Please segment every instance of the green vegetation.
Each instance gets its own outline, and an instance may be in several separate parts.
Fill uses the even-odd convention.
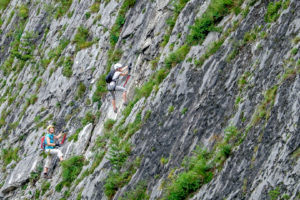
[[[5,72],[15,71],[20,72],[25,64],[26,61],[32,59],[33,57],[33,53],[35,46],[34,46],[32,41],[36,36],[34,33],[30,32],[25,32],[25,34],[23,34],[23,30],[18,30],[15,34],[14,38],[15,38],[13,42],[11,44],[12,47],[10,51],[11,54],[4,64],[5,68]],[[20,60],[20,63],[18,63],[18,67],[11,68],[14,58],[15,57]],[[22,42],[21,40],[22,37]]]
[[[76,95],[77,93],[76,98],[77,99],[81,99],[83,96],[86,90],[86,87],[84,83],[82,82],[80,82],[78,87],[77,90]]]
[[[216,29],[215,24],[219,22],[226,15],[230,12],[234,5],[236,1],[232,0],[212,0],[210,4],[205,12],[202,16],[201,18],[197,18],[194,24],[191,28],[190,33],[187,40],[188,44],[201,44],[204,40],[207,35],[210,31],[215,31]]]
[[[198,147],[193,153],[191,157],[184,159],[183,165],[186,170],[176,175],[170,175],[169,178],[170,179],[165,186],[164,192],[166,192],[163,199],[180,200],[186,199],[189,195],[199,189],[203,185],[211,181],[213,177],[215,169],[222,166],[227,158],[228,158],[234,145],[238,142],[238,138],[240,135],[236,128],[236,127],[231,126],[225,129],[225,136],[223,140],[215,145],[215,146],[211,153],[204,149]]]
[[[73,73],[72,70],[73,63],[73,59],[72,57],[68,57],[64,59],[63,65],[63,69],[62,74],[66,77],[70,78],[71,77]]]
[[[298,149],[294,151],[292,155],[292,158],[297,159],[299,159],[300,157],[300,147],[298,148],[296,148]]]
[[[93,13],[98,13],[100,8],[100,3],[99,2],[95,2],[90,8],[90,11]]]
[[[78,136],[80,132],[83,128],[81,127],[82,128],[78,128],[75,132],[74,134],[69,137],[68,136],[68,141],[70,141],[74,140],[74,142],[77,142],[78,140]]]
[[[5,10],[8,5],[9,4],[11,0],[0,0],[0,10]]]
[[[119,125],[115,126],[114,130],[110,131],[108,136],[110,137],[111,142],[109,146],[109,159],[111,164],[114,171],[110,173],[105,183],[104,188],[104,193],[111,199],[114,195],[117,190],[127,184],[130,180],[133,175],[140,164],[140,159],[138,156],[135,160],[135,162],[129,161],[125,164],[131,152],[131,145],[129,141],[130,137],[137,131],[139,130],[143,122],[149,118],[151,112],[146,112],[144,119],[142,121],[142,112],[140,111],[136,116],[134,122],[130,123],[125,127],[122,127],[126,119],[126,116],[122,119]],[[100,138],[102,143],[104,138]],[[113,126],[110,125],[108,128]]]
[[[167,158],[161,157],[160,161],[161,165],[166,165],[168,163],[169,159]]]
[[[297,70],[293,68],[290,68],[286,69],[285,73],[283,75],[283,80],[294,79],[295,78],[297,74]]]
[[[24,20],[24,21],[28,18],[29,14],[29,10],[27,6],[24,4],[20,6],[18,12],[18,16],[22,19],[20,20]]]
[[[77,177],[80,173],[84,164],[84,157],[82,156],[74,156],[66,160],[61,162],[62,170],[62,181],[58,184],[56,185],[55,190],[59,192],[61,191],[64,186],[70,187],[72,183]]]
[[[167,22],[168,27],[165,36],[164,34],[164,39],[161,45],[161,46],[165,47],[168,42],[173,29],[176,23],[178,17],[180,13],[185,6],[186,4],[189,0],[173,0],[175,1],[171,1],[173,5],[174,9],[174,12],[171,18],[168,19]]]
[[[81,175],[80,178],[77,179],[75,183],[76,186],[87,176],[94,173],[95,170],[98,166],[102,160],[105,154],[105,152],[98,152],[100,153],[96,153],[94,158],[94,162],[92,164],[90,169],[86,169]]]
[[[241,76],[241,77],[238,81],[238,85],[239,91],[242,91],[245,86],[248,82],[248,78],[251,76],[251,72],[247,71]]]
[[[83,126],[88,125],[86,124],[90,123],[94,124],[96,120],[97,117],[95,117],[97,116],[91,113],[93,112],[89,111],[85,114],[85,116],[81,121]]]
[[[61,55],[63,51],[68,45],[70,42],[70,40],[64,38],[62,39],[61,39],[58,46],[54,49],[50,50],[49,55],[48,53],[48,57],[50,60],[50,62],[53,58],[55,62],[58,60]]]
[[[91,36],[89,33],[88,29],[82,26],[81,26],[78,28],[73,40],[73,43],[76,44],[76,50],[78,51],[82,49],[90,47],[90,46],[95,42],[90,40]]]
[[[104,124],[104,129],[107,131],[112,130],[114,123],[115,125],[116,120],[111,119],[107,119]]]
[[[49,189],[51,185],[50,182],[45,181],[45,182],[42,183],[41,187],[42,195],[44,195],[48,189]]]
[[[129,191],[125,193],[124,197],[121,197],[120,200],[148,200],[150,198],[148,194],[147,196],[147,183],[146,181],[142,181],[140,182],[139,182],[136,186],[134,190]]]
[[[224,41],[224,39],[223,38],[218,41],[213,42],[208,48],[206,52],[198,59],[200,60],[195,60],[195,63],[194,63],[197,67],[201,67],[206,59],[207,59],[217,51],[222,45]]]
[[[85,15],[86,19],[89,19],[91,15],[91,13],[90,12],[86,12]]]
[[[36,190],[35,195],[34,194],[35,199],[39,199],[40,195],[40,190]]]
[[[298,48],[293,48],[291,51],[291,53],[292,55],[296,55],[298,51]]]
[[[282,0],[275,2],[271,2],[269,3],[265,17],[265,21],[268,22],[273,22],[277,20],[277,19],[280,15],[281,14],[277,11],[279,11],[282,5]]]
[[[2,149],[1,160],[2,160],[4,164],[4,168],[5,167],[9,164],[14,160],[14,161],[18,161],[19,160],[18,153],[19,149],[18,147],[16,148]]]
[[[72,0],[55,0],[55,1],[60,3],[60,4],[56,9],[56,11],[54,15],[55,19],[57,19],[63,16],[67,13],[69,9],[72,4]]]
[[[273,190],[269,191],[269,196],[271,200],[277,200],[280,194],[280,190],[279,187],[277,187]]]
[[[117,42],[118,41],[122,26],[124,25],[125,21],[125,16],[128,10],[132,7],[133,7],[136,1],[137,0],[125,0],[122,5],[120,9],[116,20],[115,23],[112,28],[110,32],[110,43],[112,48],[114,48]]]
[[[183,116],[188,110],[187,108],[183,108],[183,109],[181,112]]]
[[[190,46],[186,45],[183,45],[174,52],[172,52],[167,58],[166,56],[165,62],[165,66],[167,69],[171,69],[171,67],[173,67],[177,64],[178,64],[183,61],[190,50]]]
[[[256,40],[256,33],[252,31],[250,32],[245,33],[244,38],[244,42],[247,43],[252,42]]]
[[[275,99],[278,87],[276,84],[275,86],[267,90],[264,95],[264,99],[262,103],[259,105],[254,114],[254,116],[252,119],[252,124],[256,124],[262,119],[269,119],[269,118],[271,114],[271,109],[274,104]]]
[[[140,159],[136,159],[135,162],[131,163],[127,170],[123,172],[110,172],[107,179],[106,179],[104,187],[104,192],[106,196],[110,199],[112,199],[117,190],[127,184],[130,180],[132,176],[136,171],[140,164]]]
[[[170,113],[174,111],[174,106],[172,104],[170,107],[169,105],[168,112]]]

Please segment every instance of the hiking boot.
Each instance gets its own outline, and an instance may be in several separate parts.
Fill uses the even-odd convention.
[[[116,109],[118,108],[114,109],[114,112],[117,113],[118,109]]]
[[[49,173],[43,173],[43,178],[48,179],[52,178],[47,174]]]
[[[126,102],[123,103],[124,106],[127,106],[128,104],[127,100]]]

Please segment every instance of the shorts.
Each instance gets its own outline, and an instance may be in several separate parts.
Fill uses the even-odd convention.
[[[121,86],[116,86],[116,83],[115,82],[111,82],[107,87],[108,91],[111,93],[113,101],[114,99],[115,101],[115,91],[119,91],[126,92],[126,88],[125,88]]]
[[[63,156],[62,152],[58,149],[46,149],[45,151],[47,155],[46,162],[45,161],[45,166],[46,168],[50,168],[52,157],[52,156],[56,154],[59,158]]]

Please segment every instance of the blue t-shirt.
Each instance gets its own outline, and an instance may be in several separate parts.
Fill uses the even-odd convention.
[[[47,137],[49,137],[50,141],[50,143],[54,143],[54,135],[52,134],[46,134],[45,139],[45,149],[54,149],[54,147],[52,146],[48,146],[47,143]]]

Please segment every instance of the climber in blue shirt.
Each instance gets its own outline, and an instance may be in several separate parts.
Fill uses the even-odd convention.
[[[56,144],[54,143],[54,139],[59,139],[62,135],[62,133],[61,133],[57,136],[54,135],[54,130],[55,130],[53,125],[49,125],[47,128],[47,132],[48,132],[45,137],[45,152],[47,153],[47,157],[45,162],[44,173],[44,178],[48,178],[48,170],[51,164],[52,157],[53,155],[57,155],[59,157],[60,161],[63,161],[63,156],[62,152],[58,149],[55,149],[55,147],[59,147],[60,145],[61,144]]]

